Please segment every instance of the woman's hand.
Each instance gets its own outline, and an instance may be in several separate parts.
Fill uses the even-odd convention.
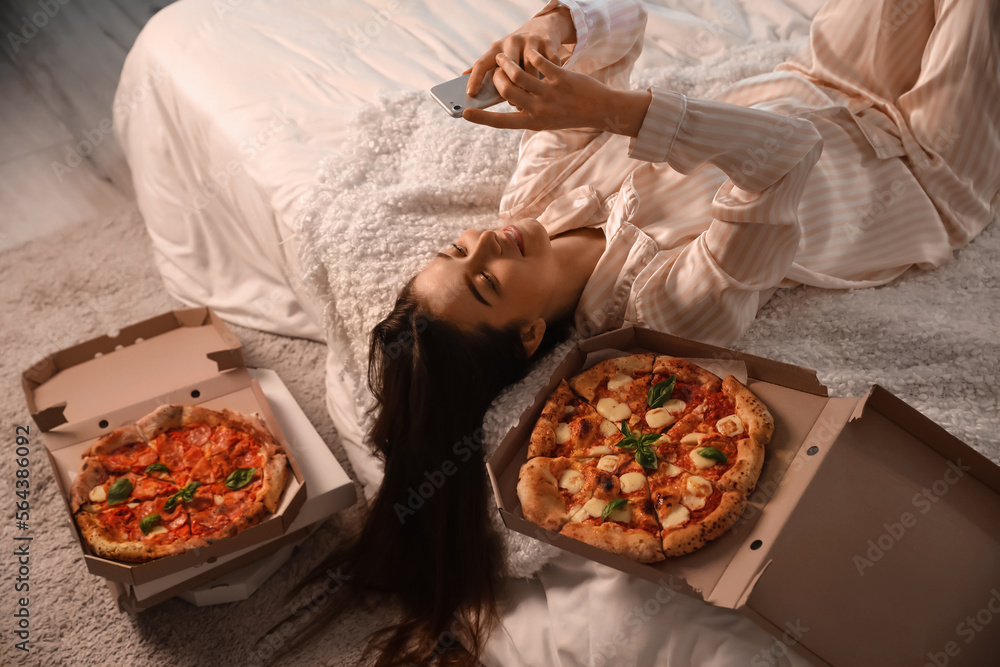
[[[561,45],[576,43],[575,27],[568,9],[560,5],[547,7],[509,35],[493,43],[488,51],[476,61],[471,69],[465,73],[471,73],[466,94],[473,96],[478,93],[485,76],[497,66],[497,55],[504,54],[517,63],[525,62],[528,74],[537,75],[537,70],[523,59],[529,49],[535,50],[545,55],[550,61],[560,62],[558,53]]]
[[[506,54],[498,54],[495,59],[500,68],[494,73],[493,81],[499,93],[517,109],[517,113],[499,113],[470,108],[464,111],[463,117],[471,122],[507,129],[551,130],[573,128],[588,128],[636,137],[652,96],[648,91],[635,91],[612,88],[587,75],[563,69],[537,50],[529,48],[524,55],[525,65],[523,69]],[[531,71],[541,72],[543,78],[532,75]]]

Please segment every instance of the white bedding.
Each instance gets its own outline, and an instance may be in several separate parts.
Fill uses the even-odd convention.
[[[153,239],[157,263],[169,292],[186,303],[210,305],[231,322],[283,334],[324,340],[321,311],[303,284],[294,229],[298,201],[315,186],[319,162],[345,144],[351,117],[379,95],[426,89],[461,72],[494,39],[512,29],[544,3],[529,1],[413,0],[310,2],[216,1],[181,0],[153,17],[128,57],[116,99],[115,127],[131,167],[140,207]],[[540,578],[518,582],[515,605],[490,647],[487,664],[518,665],[634,664],[693,665],[749,664],[754,657],[781,654],[773,664],[789,664],[784,652],[767,634],[742,617],[679,596],[659,606],[651,621],[628,626],[628,643],[615,642],[615,633],[631,608],[657,598],[657,588],[603,567],[565,557],[543,570]],[[662,0],[651,4],[644,51],[636,70],[716,59],[747,45],[803,38],[821,0]],[[379,472],[364,459],[353,388],[362,377],[332,354],[328,374],[328,405],[341,436],[368,491],[376,486]],[[607,622],[608,612],[620,614],[617,625]]]

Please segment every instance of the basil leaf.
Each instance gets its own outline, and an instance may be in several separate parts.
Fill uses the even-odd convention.
[[[109,488],[106,501],[108,506],[113,506],[122,503],[130,496],[133,489],[133,485],[128,478],[122,477]]]
[[[704,447],[694,451],[701,456],[722,463],[726,463],[728,459],[725,453],[713,447]]]
[[[656,453],[648,447],[640,447],[636,452],[635,459],[643,468],[650,469],[658,469],[658,459]]]
[[[650,388],[647,395],[647,405],[652,408],[661,407],[666,401],[670,399],[676,383],[676,375],[672,375],[668,379],[658,383]]]
[[[161,516],[158,514],[149,514],[140,521],[140,529],[144,535],[148,535],[151,529],[161,520]]]
[[[144,474],[147,474],[151,472],[164,472],[169,474],[170,470],[162,463],[154,463],[147,466],[144,471]]]
[[[239,468],[228,475],[224,483],[226,487],[232,490],[236,490],[248,484],[252,479],[257,469],[254,466],[249,468]]]
[[[201,481],[193,481],[168,498],[164,505],[164,511],[172,512],[180,501],[187,502],[191,501],[197,488],[201,485]]]
[[[629,428],[626,420],[622,419],[620,425],[620,431],[626,438],[630,438],[634,439],[635,437]]]
[[[642,435],[639,439],[638,443],[640,447],[648,447],[656,443],[662,436],[662,434],[654,432],[650,432]]]
[[[629,499],[619,498],[610,501],[606,504],[602,511],[601,519],[602,523],[606,520],[611,513],[627,505]]]

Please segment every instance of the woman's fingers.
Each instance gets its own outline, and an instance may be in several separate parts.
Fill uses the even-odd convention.
[[[501,54],[497,56],[497,63],[501,70],[509,81],[515,86],[529,93],[535,94],[541,92],[543,84],[536,75],[531,75],[522,68],[506,54]],[[494,76],[494,84],[498,77]]]
[[[551,80],[556,78],[564,69],[555,63],[536,49],[529,49],[525,54],[525,58],[526,64],[529,64],[542,75]]]
[[[468,108],[463,111],[463,118],[468,121],[478,124],[500,129],[533,129],[531,121],[522,112],[514,113],[489,112],[480,109]]]
[[[523,108],[526,104],[530,103],[531,98],[531,94],[519,86],[510,79],[505,69],[501,67],[494,72],[493,79],[494,86],[503,98],[510,104],[516,107]],[[524,72],[518,68],[518,71]]]

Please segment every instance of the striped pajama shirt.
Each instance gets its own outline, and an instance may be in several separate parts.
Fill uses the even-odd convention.
[[[1000,203],[1000,3],[982,0],[831,0],[814,18],[808,51],[771,72],[736,83],[714,100],[690,98],[668,90],[652,89],[652,101],[636,139],[613,134],[615,118],[608,118],[608,132],[581,130],[526,132],[522,139],[518,164],[500,206],[501,219],[537,218],[552,236],[580,227],[601,227],[608,246],[584,290],[576,312],[576,327],[586,336],[630,322],[706,342],[726,345],[739,338],[753,321],[757,311],[776,289],[804,284],[827,288],[867,287],[886,283],[912,266],[939,267],[992,220]],[[563,0],[574,18],[578,44],[565,54],[564,67],[584,72],[610,85],[624,88],[641,49],[645,15],[639,3],[602,0]]]

